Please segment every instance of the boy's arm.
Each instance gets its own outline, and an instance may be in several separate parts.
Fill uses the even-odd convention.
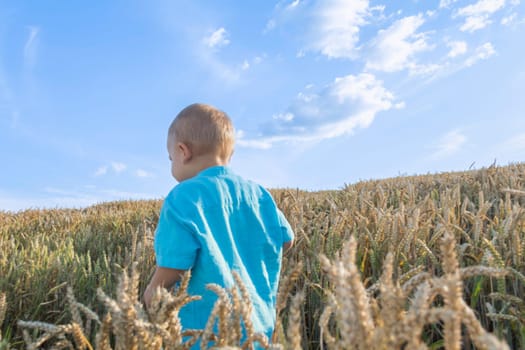
[[[294,237],[295,235],[292,228],[290,224],[280,209],[277,209],[277,212],[279,223],[281,227],[283,236],[282,235],[283,243],[282,248],[284,253],[288,252],[293,245],[294,241]]]
[[[287,242],[283,243],[283,251],[286,252],[293,246],[294,241],[293,239]]]
[[[149,284],[144,292],[143,296],[143,300],[147,308],[148,306],[149,308],[153,294],[157,287],[168,288],[172,287],[174,284],[180,280],[186,271],[177,269],[167,268],[157,266]]]

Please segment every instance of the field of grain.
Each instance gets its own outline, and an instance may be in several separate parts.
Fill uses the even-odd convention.
[[[296,231],[296,244],[285,260],[278,302],[278,322],[271,349],[525,349],[525,163],[458,173],[447,173],[360,182],[335,191],[311,192],[296,190],[274,190],[273,195]],[[252,331],[249,316],[251,306],[240,282],[236,288],[225,290],[217,286],[209,286],[219,297],[207,329],[190,331],[181,330],[176,312],[194,297],[187,295],[183,284],[177,292],[157,294],[154,309],[146,311],[138,300],[153,270],[154,261],[152,241],[161,201],[128,201],[101,204],[84,209],[29,210],[17,213],[0,212],[0,349],[46,348],[69,349],[184,349],[200,338],[203,347],[214,342],[219,347],[250,348],[254,341],[264,345],[268,341]]]

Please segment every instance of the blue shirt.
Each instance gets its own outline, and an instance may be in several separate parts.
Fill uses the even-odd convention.
[[[157,266],[185,270],[191,269],[192,273],[188,289],[188,294],[202,296],[201,300],[191,302],[182,308],[179,315],[184,329],[204,329],[207,321],[217,297],[214,293],[206,289],[207,283],[214,283],[229,288],[234,285],[232,270],[239,273],[250,294],[253,307],[252,321],[256,332],[265,333],[270,340],[275,324],[275,306],[281,262],[283,243],[293,240],[293,232],[289,224],[268,191],[259,185],[235,175],[228,167],[216,166],[203,170],[195,176],[180,183],[168,194],[162,207],[154,243]]]

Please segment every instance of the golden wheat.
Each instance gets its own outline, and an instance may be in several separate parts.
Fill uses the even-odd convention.
[[[505,167],[492,167],[475,171],[406,177],[360,182],[336,191],[307,192],[296,190],[273,190],[274,197],[296,231],[296,242],[281,270],[283,277],[277,304],[277,323],[271,348],[292,348],[300,344],[307,349],[346,347],[356,341],[381,347],[420,349],[442,345],[454,349],[495,348],[504,340],[512,348],[525,348],[525,308],[522,303],[525,292],[525,164],[515,164]],[[129,201],[103,204],[84,209],[30,210],[17,213],[0,212],[0,294],[5,293],[5,313],[0,342],[0,347],[23,348],[39,341],[42,347],[71,348],[86,346],[80,333],[97,349],[107,349],[122,348],[188,348],[200,340],[205,330],[183,330],[178,319],[178,310],[193,299],[180,288],[174,293],[162,290],[158,292],[156,314],[146,311],[138,300],[154,268],[153,237],[161,201]],[[225,304],[218,307],[215,322],[218,326],[206,337],[231,347],[248,348],[260,339],[250,323],[251,306],[243,302],[247,294],[238,286],[217,299]],[[47,325],[47,330],[16,322],[23,319],[38,320]],[[290,294],[303,294],[303,302],[298,310]],[[355,238],[354,256],[344,249],[351,237]],[[344,322],[354,325],[358,333],[348,333]],[[295,320],[301,315],[300,342]],[[328,271],[321,268],[320,253],[325,256],[323,265]],[[444,237],[451,246],[442,250]],[[334,281],[334,276],[347,276],[345,280]],[[231,326],[229,334],[224,335],[227,323]],[[353,292],[345,297],[337,291]],[[243,339],[243,331],[252,335]]]

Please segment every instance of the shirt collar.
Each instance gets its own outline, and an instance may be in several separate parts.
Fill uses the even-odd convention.
[[[219,166],[213,166],[202,170],[196,175],[199,176],[214,176],[227,174],[232,172],[231,171],[229,167],[225,166],[217,165]]]

